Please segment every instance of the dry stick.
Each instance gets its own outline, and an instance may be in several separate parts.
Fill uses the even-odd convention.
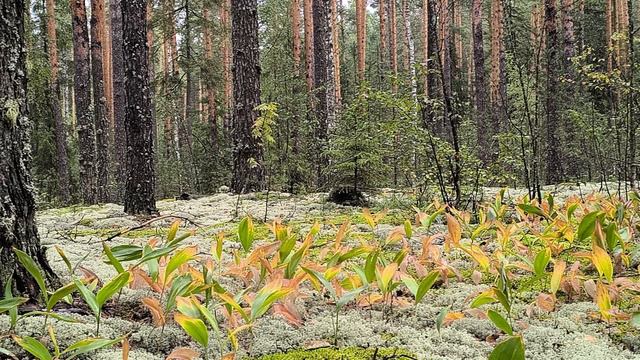
[[[149,220],[145,222],[135,226],[120,231],[110,236],[105,239],[91,242],[87,242],[86,244],[96,244],[104,242],[108,242],[118,237],[128,233],[132,231],[138,230],[144,228],[153,223],[162,220],[169,218],[175,218],[184,220],[200,228],[202,227],[189,218],[177,215],[164,215]]]

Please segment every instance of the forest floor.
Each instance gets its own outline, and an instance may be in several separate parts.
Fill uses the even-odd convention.
[[[423,301],[416,306],[394,308],[391,314],[386,317],[379,308],[368,309],[349,305],[340,316],[339,345],[343,347],[400,348],[420,359],[486,359],[499,337],[499,332],[488,320],[479,318],[468,312],[470,302],[474,295],[490,286],[491,279],[484,279],[478,285],[468,280],[453,280],[447,285],[432,289]],[[520,295],[521,300],[513,309],[517,331],[523,334],[528,359],[640,359],[640,340],[636,334],[592,318],[588,313],[597,311],[597,307],[588,299],[562,304],[552,313],[532,312],[528,305],[534,301],[534,290],[529,297],[525,288]],[[139,225],[143,220],[125,215],[120,205],[106,204],[100,206],[60,208],[40,211],[37,218],[40,234],[53,268],[59,274],[67,274],[65,265],[54,249],[54,245],[60,246],[74,265],[79,261],[101,279],[107,279],[115,275],[113,268],[103,262],[101,241],[119,231]],[[372,199],[372,209],[390,208],[389,212],[372,234],[361,215],[362,209],[335,205],[325,201],[326,194],[295,196],[284,194],[271,194],[266,219],[279,218],[303,235],[316,220],[323,225],[317,242],[334,237],[337,227],[347,219],[351,221],[353,241],[383,238],[406,219],[414,219],[413,201],[400,193],[384,192]],[[177,215],[190,220],[185,227],[195,230],[195,234],[186,240],[186,244],[198,246],[201,252],[209,252],[217,232],[235,233],[239,218],[249,214],[256,220],[256,240],[269,240],[273,236],[260,220],[265,219],[265,199],[263,195],[236,196],[222,193],[186,201],[172,200],[158,201],[160,215]],[[305,322],[295,328],[278,315],[267,315],[259,319],[251,332],[241,337],[241,355],[252,357],[326,345],[333,340],[332,307],[311,290],[309,296],[297,298],[296,304]],[[130,359],[164,359],[175,347],[192,345],[188,336],[178,327],[170,324],[162,331],[153,326],[149,312],[139,303],[151,290],[125,290],[116,306],[107,307],[101,328],[101,336],[111,338],[129,334],[131,348]],[[94,332],[93,318],[88,314],[74,314],[82,323],[72,325],[53,320],[62,347]],[[110,244],[144,244],[152,237],[164,235],[173,220],[167,219],[110,240]],[[568,185],[545,189],[556,193],[557,202],[570,195],[579,195],[600,190],[597,185],[579,188]],[[442,309],[449,306],[451,311],[464,313],[465,317],[447,324],[440,332],[435,328],[436,318]],[[19,327],[19,335],[39,336],[43,334],[42,318],[33,317],[23,320],[26,324]],[[93,354],[91,359],[119,359],[121,351],[118,347]],[[449,259],[451,263],[461,269],[469,268],[468,261],[461,257]],[[0,316],[0,332],[8,330],[7,316]],[[430,228],[429,233],[443,232],[446,226],[440,223]],[[412,237],[417,248],[421,245],[422,232]],[[496,194],[499,189],[485,189],[487,200]],[[0,346],[15,349],[15,345],[0,339]],[[225,253],[236,247],[236,243],[226,242]],[[522,191],[510,190],[509,195],[514,197],[522,195]]]

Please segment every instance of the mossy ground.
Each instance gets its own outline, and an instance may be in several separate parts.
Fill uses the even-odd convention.
[[[418,359],[485,359],[499,333],[491,323],[468,312],[470,300],[477,292],[487,289],[488,284],[476,285],[451,278],[450,284],[433,289],[417,307],[395,308],[391,316],[383,317],[380,309],[365,309],[349,305],[340,315],[339,346],[347,349],[338,351],[323,349],[329,356],[367,355],[370,349],[400,349]],[[597,321],[587,315],[598,310],[588,298],[573,303],[563,304],[552,314],[536,313],[527,316],[527,307],[532,299],[523,298],[513,311],[516,330],[523,334],[527,348],[527,359],[563,359],[568,360],[591,359],[640,359],[640,335],[634,330]],[[56,244],[63,249],[74,265],[81,260],[83,266],[92,270],[103,280],[115,275],[115,271],[102,260],[100,240],[118,231],[138,225],[140,221],[123,213],[121,205],[106,205],[46,210],[38,213],[39,230],[53,268],[68,281],[66,267],[53,248]],[[347,220],[352,223],[351,236],[347,241],[353,244],[384,239],[389,232],[413,216],[411,209],[414,199],[407,200],[396,194],[391,200],[384,198],[372,202],[372,213],[390,207],[389,216],[372,232],[358,209],[324,203],[327,194],[311,194],[297,197],[284,194],[271,194],[267,215],[268,222],[278,217],[303,235],[316,220],[323,225],[315,245],[331,242],[337,228]],[[270,359],[305,359],[309,352],[295,352],[311,341],[333,341],[332,304],[313,293],[296,301],[304,320],[302,327],[291,326],[278,315],[268,315],[258,320],[253,329],[242,338],[243,348],[237,358]],[[186,240],[185,245],[197,245],[200,251],[209,252],[214,235],[221,231],[228,234],[224,252],[239,248],[234,235],[240,217],[250,214],[255,219],[257,240],[270,241],[273,237],[262,220],[265,215],[265,199],[261,196],[244,196],[240,198],[225,193],[186,201],[160,201],[158,205],[161,215],[175,214],[192,220],[197,225],[186,224],[181,231],[195,230],[195,235]],[[171,349],[178,346],[195,346],[176,325],[168,325],[163,332],[153,328],[149,316],[127,317],[117,313],[105,318],[101,335],[112,337],[130,334],[132,349],[130,359],[164,359]],[[172,220],[168,219],[111,240],[110,244],[144,244],[152,237],[163,236]],[[92,334],[93,324],[91,316],[78,316],[84,323],[76,325],[54,322],[63,348],[73,340]],[[445,327],[439,333],[435,327],[435,319],[444,307],[465,313],[465,317]],[[468,280],[474,266],[463,256],[452,251],[448,258]],[[43,317],[28,319],[20,334],[42,336]],[[542,290],[542,282],[533,278],[524,278],[514,284],[525,293]],[[121,297],[122,302],[135,302],[148,295],[147,290],[126,290]],[[119,348],[113,348],[90,355],[91,359],[120,359]],[[410,246],[419,247],[425,229],[415,229]],[[0,316],[0,333],[7,330],[8,318]],[[445,231],[443,224],[435,224],[428,234]],[[9,338],[2,338],[0,345],[15,350]],[[556,190],[558,201],[569,193],[565,188]],[[626,308],[633,309],[635,305],[631,299],[624,299]],[[485,198],[490,198],[498,189],[487,189]],[[510,190],[512,197],[524,193]],[[485,274],[483,281],[489,281],[492,277]],[[320,251],[312,249],[312,258]],[[236,280],[222,279],[232,284]],[[145,311],[133,307],[130,311]]]

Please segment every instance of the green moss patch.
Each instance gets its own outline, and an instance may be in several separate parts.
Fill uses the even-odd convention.
[[[341,349],[325,348],[310,350],[298,350],[280,354],[271,354],[260,357],[254,360],[380,360],[403,359],[413,359],[417,358],[410,353],[401,349],[393,348],[380,348],[368,349],[353,347]]]

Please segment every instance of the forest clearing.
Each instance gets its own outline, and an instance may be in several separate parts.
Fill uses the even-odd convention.
[[[329,360],[456,359],[521,360],[640,359],[640,198],[638,29],[640,2],[631,0],[0,0],[0,359]]]

